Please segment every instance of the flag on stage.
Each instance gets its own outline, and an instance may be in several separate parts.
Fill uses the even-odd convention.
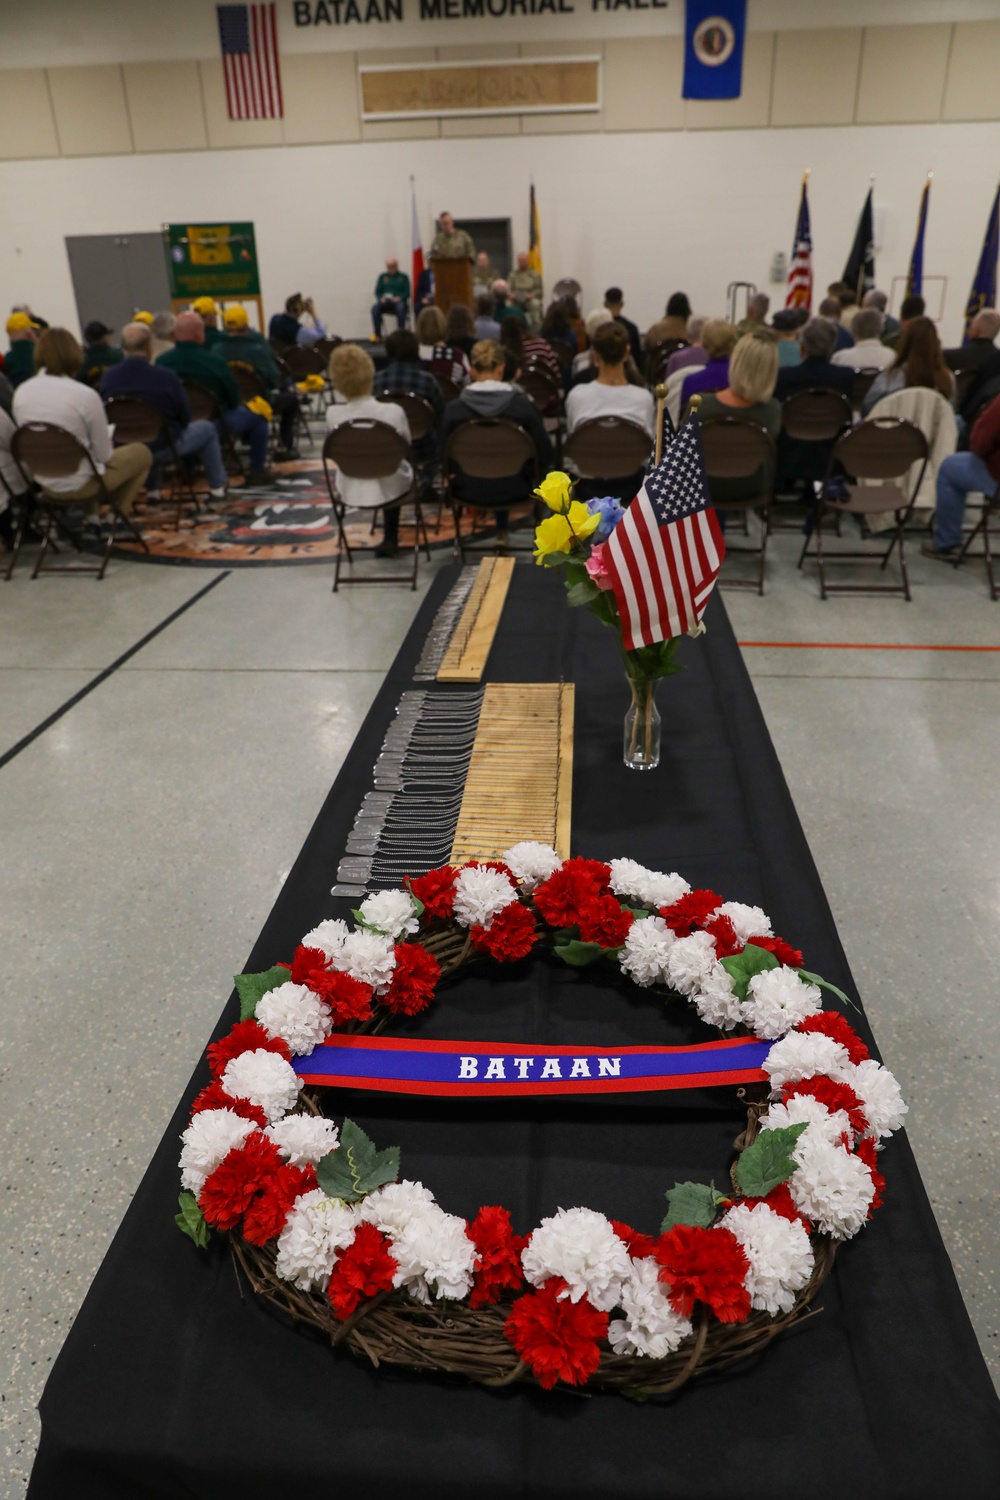
[[[875,288],[873,208],[873,190],[870,188],[865,200],[855,237],[842,278],[843,282],[854,290],[859,304],[865,292]]]
[[[968,335],[968,325],[982,308],[996,306],[998,250],[1000,252],[1000,187],[998,187],[988,221],[982,249],[974,279],[971,287],[966,309],[966,338]]]
[[[412,250],[411,283],[412,294],[415,306],[419,287],[419,281],[424,269],[424,259],[418,220],[414,183],[411,177],[411,246]]]
[[[534,184],[532,182],[530,190],[529,233],[529,266],[541,276],[542,272],[542,256],[539,220]]]
[[[283,113],[275,8],[273,3],[218,5],[217,16],[229,117],[238,120],[281,118]]]
[[[726,552],[723,537],[710,497],[703,467],[698,418],[693,415],[673,440],[660,464],[648,473],[637,496],[605,545],[604,560],[612,581],[621,620],[623,645],[630,650],[686,633],[700,621]]]
[[[788,276],[788,288],[785,307],[811,309],[813,280],[811,227],[807,191],[808,173],[802,181],[800,201],[795,231],[793,251]]]
[[[931,174],[929,174],[921,195],[917,229],[908,271],[906,293],[918,295],[922,293],[924,246],[929,200]]]
[[[737,99],[741,93],[746,10],[746,0],[685,0],[685,47],[683,97],[693,99]]]

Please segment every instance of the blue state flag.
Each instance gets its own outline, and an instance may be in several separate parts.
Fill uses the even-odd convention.
[[[966,338],[968,338],[968,325],[982,308],[996,306],[998,254],[1000,256],[1000,187],[998,187],[987,224],[983,245],[966,308]]]
[[[683,97],[687,99],[722,99],[739,98],[742,88],[742,70],[747,0],[685,0],[685,53]]]
[[[925,239],[931,178],[929,174],[921,195],[916,235],[909,265],[906,288],[907,294],[921,295],[922,289]]]

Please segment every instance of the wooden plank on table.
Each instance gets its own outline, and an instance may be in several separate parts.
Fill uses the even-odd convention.
[[[438,682],[474,683],[481,681],[504,606],[515,564],[514,558],[491,558],[481,560],[477,577],[437,674]]]

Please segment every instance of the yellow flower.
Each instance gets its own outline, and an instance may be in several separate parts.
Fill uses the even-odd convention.
[[[576,538],[582,541],[590,536],[599,526],[601,518],[599,513],[591,514],[584,502],[574,501],[569,506],[567,518],[570,527]]]
[[[552,470],[538,487],[535,492],[553,513],[564,515],[568,512],[573,481],[567,473]]]
[[[535,529],[535,559],[540,565],[544,556],[557,552],[569,553],[573,540],[573,534],[566,516],[556,514],[541,522]]]

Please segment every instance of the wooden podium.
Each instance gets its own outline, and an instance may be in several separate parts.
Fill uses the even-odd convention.
[[[474,312],[472,266],[469,260],[432,256],[430,262],[434,277],[435,305],[446,315],[453,304],[463,304]]]

